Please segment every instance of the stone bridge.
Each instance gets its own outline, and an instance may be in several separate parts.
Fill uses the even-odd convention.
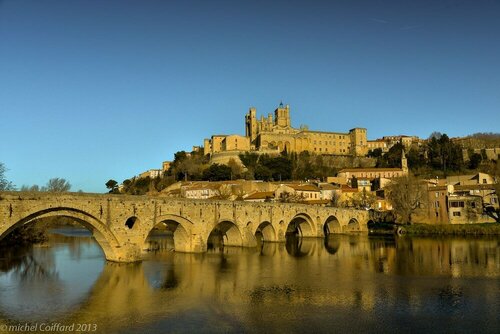
[[[367,231],[367,224],[370,218],[368,211],[287,203],[251,203],[245,202],[175,199],[158,197],[69,193],[63,194],[19,192],[2,192],[0,196],[0,241],[15,228],[42,218],[58,216],[71,218],[79,222],[90,231],[103,250],[107,260],[118,262],[131,262],[141,260],[142,254],[147,245],[146,239],[153,229],[161,225],[173,233],[175,251],[199,253],[206,251],[209,245],[220,243],[226,246],[255,247],[259,238],[271,242],[284,242],[286,233],[295,233],[302,237],[323,237],[331,233]]]

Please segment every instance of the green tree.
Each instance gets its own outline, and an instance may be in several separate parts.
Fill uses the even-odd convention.
[[[67,192],[69,191],[71,187],[70,183],[63,178],[53,178],[48,181],[48,182],[44,190],[50,192]]]
[[[107,181],[105,185],[109,190],[109,193],[115,193],[118,189],[118,182],[112,179],[111,179]]]
[[[416,169],[423,167],[426,165],[426,161],[425,157],[424,152],[421,152],[418,148],[414,147],[411,147],[409,151],[406,154],[406,155],[408,162],[408,167],[413,170]]]
[[[230,180],[231,176],[231,169],[230,167],[226,165],[217,164],[213,164],[208,168],[203,171],[202,179],[204,180],[213,181],[217,181]]]
[[[270,181],[272,178],[272,172],[268,167],[260,165],[257,165],[255,171],[255,179],[260,180],[266,181]]]
[[[15,190],[15,186],[11,182],[7,180],[5,174],[7,170],[4,164],[0,162],[0,191],[6,191]]]
[[[443,134],[438,137],[433,135],[427,145],[427,149],[429,164],[433,169],[438,169],[443,171],[446,176],[448,171],[458,171],[462,169],[463,165],[463,155],[461,146],[452,142],[446,134]]]
[[[208,163],[207,158],[203,156],[203,152],[192,152],[188,154],[184,151],[179,151],[174,154],[174,160],[171,165],[167,175],[173,175],[176,179],[181,180],[202,180],[202,173]]]
[[[397,143],[390,148],[388,152],[387,152],[377,160],[377,167],[386,168],[401,168],[401,163],[402,153],[404,149],[404,147],[401,143]]]
[[[291,163],[290,159],[286,156],[281,155],[277,157],[267,159],[263,161],[263,165],[268,168],[271,172],[272,179],[276,181],[281,180],[290,180],[292,175]]]
[[[381,148],[375,148],[377,149],[369,150],[366,156],[369,157],[377,158],[382,156],[382,152],[383,153]]]
[[[291,155],[292,165],[292,179],[297,180],[303,180],[315,178],[315,169],[313,164],[311,161],[311,154],[307,151],[303,151],[297,155],[295,154]]]
[[[255,153],[245,152],[244,154],[240,154],[239,157],[244,166],[247,168],[247,179],[254,179],[255,177],[255,171],[258,164],[259,159],[259,155]]]
[[[481,163],[482,159],[482,158],[481,154],[477,153],[474,153],[469,156],[469,160],[468,167],[470,169],[477,169]]]

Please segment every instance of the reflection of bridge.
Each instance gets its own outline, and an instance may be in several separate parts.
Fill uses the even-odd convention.
[[[206,252],[208,244],[220,241],[227,246],[252,247],[256,245],[256,235],[267,241],[283,242],[287,233],[294,232],[304,237],[322,237],[326,234],[356,231],[366,231],[369,215],[367,211],[284,203],[253,203],[222,201],[185,200],[138,196],[34,193],[22,192],[7,192],[0,194],[0,240],[18,226],[46,217],[60,216],[73,218],[90,230],[103,250],[107,260],[121,262],[131,262],[140,260],[147,236],[157,225],[162,224],[174,233],[175,250],[183,252]]]

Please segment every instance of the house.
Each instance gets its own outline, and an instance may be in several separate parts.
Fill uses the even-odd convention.
[[[478,184],[489,185],[494,184],[495,182],[494,178],[488,174],[484,173],[476,173],[478,174],[470,175],[448,176],[446,179],[447,184],[452,185],[463,185],[461,186],[470,185],[480,185]]]
[[[149,170],[144,172],[140,174],[139,174],[138,178],[146,178],[148,177],[153,179],[161,176],[163,171],[160,169],[151,169]]]
[[[290,183],[288,184],[282,184],[276,189],[275,194],[275,199],[282,199],[288,196],[291,196],[298,200],[304,201],[305,202],[313,200],[321,200],[321,194],[320,189],[316,186],[312,184],[298,184]]]
[[[472,223],[493,222],[492,218],[484,214],[485,207],[491,207],[495,209],[499,208],[498,197],[493,186],[489,181],[494,180],[487,174],[483,173],[479,173],[474,175],[466,175],[452,176],[447,178],[445,183],[440,180],[429,180],[427,188],[427,217],[422,217],[424,223],[444,223],[459,224]]]
[[[317,185],[320,191],[320,198],[323,200],[330,200],[335,196],[340,196],[341,191],[339,186],[328,183],[318,183]]]
[[[470,195],[461,196],[455,194],[451,194],[448,198],[448,208],[449,224],[462,224],[484,222],[485,217],[483,217],[482,199],[480,196]]]

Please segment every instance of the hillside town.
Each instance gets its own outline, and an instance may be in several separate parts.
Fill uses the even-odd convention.
[[[416,136],[398,135],[387,136],[374,140],[367,140],[367,128],[355,128],[345,132],[333,132],[313,131],[306,126],[295,128],[291,125],[290,106],[281,103],[272,114],[258,118],[255,108],[250,108],[245,117],[245,135],[213,135],[204,141],[204,146],[194,146],[191,152],[178,152],[174,161],[164,161],[161,169],[150,169],[110,190],[130,194],[134,186],[143,184],[144,191],[151,195],[195,199],[216,199],[259,202],[294,202],[312,205],[347,207],[367,210],[388,211],[394,209],[387,188],[397,179],[421,172],[418,178],[419,188],[425,190],[413,212],[415,222],[442,224],[482,223],[495,221],[497,216],[490,214],[499,210],[497,191],[498,185],[498,160],[500,149],[497,135],[489,141],[480,136],[448,139],[446,135],[434,134],[428,139],[422,139]],[[251,156],[257,163],[266,159],[282,159],[282,165],[300,165],[301,159],[314,165],[320,161],[323,173],[287,174],[284,167],[276,172],[263,173],[259,166],[249,164]],[[435,176],[425,171],[424,161],[439,171]],[[216,173],[227,171],[226,176],[203,176],[213,169]],[[489,167],[490,174],[480,170],[479,165]],[[448,152],[446,157],[441,156],[444,146]],[[155,186],[153,180],[161,180]],[[195,158],[202,162],[196,165]]]

